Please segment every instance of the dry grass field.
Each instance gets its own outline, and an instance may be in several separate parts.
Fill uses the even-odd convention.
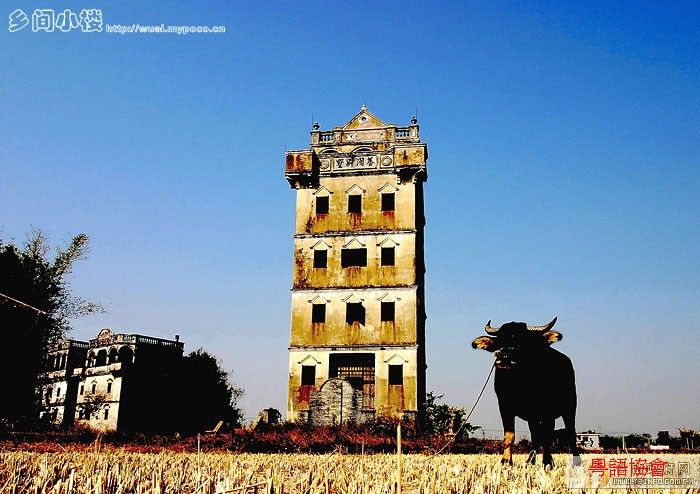
[[[397,458],[393,455],[371,455],[367,456],[330,454],[322,455],[290,454],[177,453],[165,451],[156,454],[131,452],[120,449],[108,449],[100,451],[71,451],[47,453],[17,451],[0,453],[0,493],[53,493],[57,494],[90,493],[232,493],[341,494],[393,494],[399,492],[396,480]],[[456,455],[451,454],[432,457],[420,455],[402,455],[402,493],[446,494],[451,493],[569,493],[565,467],[545,472],[540,466],[526,466],[524,456],[516,455],[514,467],[501,467],[499,455]],[[599,491],[608,494],[619,492],[660,493],[665,490],[606,490]],[[564,455],[557,455],[554,460],[563,466],[567,460]]]

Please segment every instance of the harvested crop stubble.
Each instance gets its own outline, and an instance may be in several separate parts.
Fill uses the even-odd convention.
[[[175,453],[166,451],[157,454],[132,452],[116,449],[99,452],[71,451],[54,453],[0,452],[0,493],[31,492],[61,494],[76,493],[224,493],[349,494],[394,494],[396,490],[396,458],[392,455],[237,454],[220,452],[202,453]],[[402,485],[404,494],[493,493],[497,492],[520,493],[537,492],[560,493],[568,492],[565,467],[546,472],[539,466],[526,466],[524,457],[516,457],[514,467],[501,467],[499,455],[443,455],[430,458],[422,455],[403,455]],[[620,492],[638,492],[634,490],[604,490],[605,494]],[[554,460],[566,464],[567,456],[561,455]],[[639,492],[664,492],[659,489]]]

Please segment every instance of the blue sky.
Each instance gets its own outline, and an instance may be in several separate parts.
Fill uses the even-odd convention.
[[[484,2],[480,3],[362,3],[337,6],[321,3],[172,2],[167,4],[65,2],[5,4],[3,20],[16,8],[102,9],[104,24],[225,25],[226,34],[143,34],[2,32],[3,62],[0,66],[0,235],[21,242],[32,228],[44,229],[58,245],[81,231],[91,236],[91,255],[74,270],[72,284],[75,294],[104,303],[109,313],[74,321],[73,338],[91,338],[102,327],[167,337],[180,333],[188,351],[202,346],[218,355],[247,394],[243,404],[250,418],[266,405],[285,409],[294,196],[283,176],[284,149],[307,148],[312,117],[325,129],[346,123],[363,104],[385,121],[406,125],[416,110],[430,156],[426,200],[426,248],[428,389],[445,394],[449,403],[470,407],[490,368],[491,356],[468,347],[488,319],[542,324],[557,315],[564,340],[556,345],[575,361],[579,395],[578,426],[612,432],[698,427],[700,283],[698,260],[700,162],[700,10],[689,3]],[[492,390],[470,420],[498,434],[501,427]]]

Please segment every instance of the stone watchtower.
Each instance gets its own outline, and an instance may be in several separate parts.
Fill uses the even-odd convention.
[[[422,412],[425,401],[424,214],[423,182],[427,179],[427,147],[419,139],[419,128],[415,116],[405,128],[384,123],[363,107],[345,126],[322,132],[318,124],[313,125],[310,149],[286,152],[286,179],[297,192],[287,413],[289,420],[326,424],[377,417],[414,416]],[[338,378],[347,381],[353,388],[334,384]]]

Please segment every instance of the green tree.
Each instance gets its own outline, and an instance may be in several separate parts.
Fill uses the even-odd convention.
[[[616,450],[622,447],[622,436],[602,435],[599,437],[600,447],[607,451]]]
[[[77,405],[80,419],[87,420],[94,418],[108,405],[109,397],[104,393],[94,393],[88,392],[84,397],[84,401]]]
[[[87,235],[81,234],[74,237],[65,248],[59,248],[53,260],[48,258],[49,246],[47,237],[40,231],[33,231],[21,248],[0,239],[0,333],[3,339],[3,355],[0,359],[0,375],[5,376],[3,387],[3,398],[0,402],[0,421],[15,424],[34,420],[38,414],[39,398],[36,394],[37,375],[42,370],[48,347],[67,333],[71,318],[102,310],[99,306],[85,301],[72,295],[67,279],[76,261],[85,258],[89,240]]]
[[[238,401],[244,394],[243,389],[234,386],[231,382],[229,373],[222,368],[220,363],[215,356],[200,348],[184,357],[182,364],[179,368],[180,373],[176,381],[177,391],[172,395],[177,397],[177,403],[173,405],[175,423],[173,423],[174,430],[186,432],[197,432],[211,428],[219,421],[223,421],[231,427],[239,426],[243,420],[243,414],[238,405]]]
[[[466,414],[466,409],[453,407],[445,403],[439,403],[445,395],[436,395],[432,392],[428,392],[426,398],[426,405],[424,430],[428,434],[438,434],[455,433],[459,430],[462,435],[467,436],[472,432],[482,428],[468,423],[462,423]]]

